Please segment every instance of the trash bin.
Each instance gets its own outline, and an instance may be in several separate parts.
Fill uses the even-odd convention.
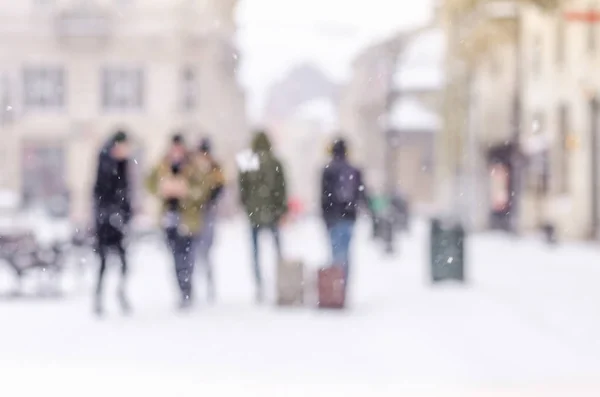
[[[459,222],[437,218],[431,221],[430,248],[430,254],[431,278],[433,283],[449,280],[453,280],[461,282],[465,282],[464,257],[464,248],[465,232],[462,226]]]

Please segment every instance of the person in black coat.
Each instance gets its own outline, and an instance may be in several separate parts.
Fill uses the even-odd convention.
[[[115,250],[121,262],[121,282],[118,292],[119,301],[123,310],[127,312],[130,308],[125,292],[125,284],[127,272],[126,252],[123,244],[124,230],[131,218],[131,209],[128,174],[128,165],[129,149],[128,138],[125,132],[119,131],[113,135],[102,148],[99,156],[97,174],[94,189],[94,202],[96,249],[100,259],[100,267],[98,276],[95,300],[95,310],[97,314],[102,314],[103,310],[102,297],[103,281],[106,268],[107,255],[110,250]]]

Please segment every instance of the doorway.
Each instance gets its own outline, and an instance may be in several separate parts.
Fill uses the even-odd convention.
[[[50,203],[54,203],[59,197],[68,201],[68,193],[66,179],[66,154],[64,146],[60,143],[54,142],[24,142],[22,149],[21,163],[22,189],[23,204],[26,208],[30,208],[34,206],[41,206],[45,208]]]

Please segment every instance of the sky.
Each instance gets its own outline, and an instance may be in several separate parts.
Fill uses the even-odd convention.
[[[371,42],[385,38],[395,32],[420,26],[431,19],[433,0],[241,0],[237,12],[238,31],[237,40],[241,53],[240,80],[248,95],[250,116],[253,121],[259,121],[262,107],[268,87],[283,76],[295,64],[307,61],[319,66],[333,81],[342,82],[348,79],[352,59]]]

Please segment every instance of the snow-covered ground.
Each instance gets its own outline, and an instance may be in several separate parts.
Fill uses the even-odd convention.
[[[91,277],[81,281],[72,270],[65,279],[65,297],[41,302],[33,299],[0,301],[0,395],[9,395],[145,395],[155,396],[239,395],[353,395],[470,396],[599,396],[600,388],[600,249],[585,245],[569,245],[550,250],[535,241],[490,234],[472,237],[468,242],[469,284],[432,286],[428,283],[426,227],[418,223],[411,236],[400,238],[398,255],[386,258],[379,246],[369,239],[368,225],[360,223],[355,240],[351,309],[345,312],[320,312],[312,308],[282,310],[269,304],[254,306],[248,233],[243,222],[231,222],[220,227],[215,256],[219,301],[212,307],[200,301],[190,314],[177,313],[174,278],[168,256],[159,242],[139,245],[131,253],[131,297],[136,311],[130,318],[119,315],[114,294],[118,271],[114,267],[107,290],[108,316],[99,320],[91,314]],[[304,260],[313,279],[316,267],[328,263],[324,232],[318,222],[310,221],[284,229],[285,256]],[[267,285],[274,285],[274,264],[268,248],[263,250]],[[200,269],[196,279],[198,298],[202,296]],[[0,272],[0,280],[9,274]]]

